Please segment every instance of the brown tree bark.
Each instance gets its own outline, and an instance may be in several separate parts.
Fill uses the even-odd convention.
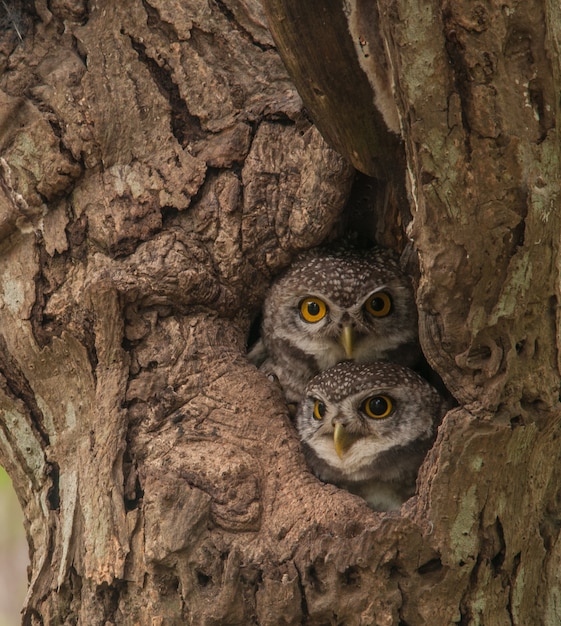
[[[557,574],[561,560],[559,361],[559,112],[561,10],[551,1],[485,3],[385,0],[375,3],[349,2],[340,20],[347,30],[309,29],[286,44],[275,25],[287,3],[266,2],[272,30],[284,59],[300,37],[350,36],[341,48],[378,135],[388,137],[388,154],[376,154],[360,143],[366,174],[388,175],[392,199],[382,213],[360,212],[368,230],[400,249],[401,179],[407,177],[412,219],[406,228],[419,260],[418,300],[422,343],[427,357],[461,405],[444,419],[437,441],[421,471],[417,495],[396,514],[374,514],[360,499],[315,479],[306,468],[280,392],[244,358],[248,333],[270,280],[299,251],[341,232],[354,171],[309,121],[278,56],[257,0],[205,2],[37,0],[33,10],[15,1],[0,37],[0,460],[12,477],[24,512],[31,556],[30,583],[23,624],[263,624],[554,624],[561,619]],[[314,69],[324,105],[320,127],[331,144],[350,159],[358,127],[331,123],[340,105]],[[387,56],[374,67],[359,55],[370,49]],[[319,116],[313,97],[300,88],[312,118]],[[382,86],[393,117],[380,108]],[[401,165],[377,169],[379,156]],[[298,84],[298,63],[286,63]]]

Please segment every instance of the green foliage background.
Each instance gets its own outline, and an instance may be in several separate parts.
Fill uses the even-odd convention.
[[[0,626],[15,626],[21,622],[20,613],[26,591],[26,569],[28,560],[27,547],[23,526],[23,515],[9,477],[4,469],[0,466]]]

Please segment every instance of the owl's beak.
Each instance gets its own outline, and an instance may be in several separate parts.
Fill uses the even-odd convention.
[[[353,356],[353,342],[354,344],[353,329],[351,325],[345,325],[342,330],[339,340],[345,351],[346,357],[351,360]]]
[[[342,459],[344,455],[348,450],[356,439],[354,435],[348,431],[344,424],[338,422],[334,424],[334,430],[333,437],[335,450],[338,456]]]

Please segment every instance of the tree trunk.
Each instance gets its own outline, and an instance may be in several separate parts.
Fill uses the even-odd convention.
[[[561,620],[557,574],[561,561],[559,361],[559,112],[561,9],[552,1],[484,3],[384,0],[329,5],[338,28],[321,29],[321,10],[300,35],[289,2],[266,1],[271,30],[297,86],[301,83],[297,42],[336,37],[364,109],[372,111],[370,136],[385,137],[387,153],[354,141],[361,128],[330,121],[352,98],[338,102],[329,75],[306,66],[319,88],[300,95],[329,142],[367,174],[387,178],[389,200],[377,214],[356,199],[364,190],[376,201],[383,190],[367,181],[351,192],[354,171],[311,124],[277,54],[258,0],[207,2],[36,0],[34,11],[18,0],[0,22],[0,461],[10,473],[24,511],[31,561],[23,624],[162,625],[554,624]],[[270,281],[298,252],[334,236],[359,215],[365,230],[399,249],[404,248],[402,222],[418,256],[418,301],[423,352],[460,404],[446,416],[419,477],[418,494],[396,514],[374,513],[357,497],[316,480],[307,469],[279,389],[245,360],[247,336]],[[411,212],[401,206],[406,172]],[[353,216],[343,211],[349,197],[360,208]],[[364,60],[370,49],[385,59]]]

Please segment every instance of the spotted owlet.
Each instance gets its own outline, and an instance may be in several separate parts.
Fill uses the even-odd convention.
[[[272,286],[264,304],[261,337],[249,355],[250,359],[267,374],[277,378],[289,403],[296,403],[301,399],[306,383],[315,375],[341,361],[371,362],[375,360],[393,361],[412,366],[419,359],[417,316],[413,290],[409,277],[403,273],[392,251],[377,247],[369,250],[357,250],[345,248],[312,250],[300,255],[284,274]]]
[[[332,483],[364,498],[371,508],[380,511],[397,509],[414,492],[418,469],[434,440],[437,425],[446,409],[445,401],[427,382],[410,369],[393,363],[378,362],[369,364],[360,364],[346,361],[322,372],[309,382],[296,416],[296,424],[306,458],[312,470],[322,481]]]

